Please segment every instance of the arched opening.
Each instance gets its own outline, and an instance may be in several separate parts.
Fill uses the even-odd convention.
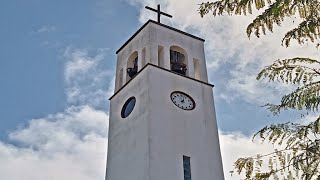
[[[132,53],[129,57],[127,63],[127,76],[126,80],[128,81],[137,74],[138,70],[138,52],[136,51]]]
[[[194,78],[200,80],[201,80],[200,73],[200,67],[199,60],[194,58],[193,60],[194,70]]]
[[[188,58],[187,54],[185,50],[177,46],[171,46],[170,49],[170,63],[171,71],[173,71],[177,73],[182,75],[186,75],[187,70],[187,66]]]

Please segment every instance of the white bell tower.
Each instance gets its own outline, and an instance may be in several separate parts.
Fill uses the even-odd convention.
[[[204,50],[204,40],[195,36],[155,21],[149,20],[117,51],[117,64],[114,95],[110,99],[110,112],[106,180],[224,180],[215,112],[212,87],[208,82]]]

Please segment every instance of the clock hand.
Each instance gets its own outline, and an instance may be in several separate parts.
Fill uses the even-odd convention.
[[[182,103],[183,101],[184,103],[184,100],[182,96],[180,95],[179,97]]]

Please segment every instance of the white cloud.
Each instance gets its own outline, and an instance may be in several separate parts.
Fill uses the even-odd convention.
[[[56,31],[56,27],[51,25],[51,26],[46,25],[44,26],[43,26],[36,31],[38,33],[45,33],[46,32],[47,33]]]
[[[67,82],[69,82],[78,76],[79,76],[84,73],[86,73],[90,70],[97,67],[97,65],[103,58],[103,56],[99,55],[96,57],[89,57],[88,55],[88,51],[84,49],[75,49],[67,48],[65,52],[65,56],[67,60],[65,67],[65,78]]]
[[[98,111],[88,106],[81,107],[70,107],[65,112],[55,114],[39,119],[34,119],[29,122],[28,126],[17,130],[13,132],[9,135],[9,140],[16,145],[0,142],[0,179],[5,179],[16,180],[20,179],[29,180],[38,180],[49,179],[58,180],[77,179],[81,180],[104,179],[107,147],[107,133],[108,115],[102,111]]]
[[[5,142],[0,142],[0,179],[8,179],[13,180],[24,179],[28,180],[57,179],[61,180],[74,179],[84,180],[99,179],[104,179],[106,166],[107,140],[108,123],[109,117],[104,111],[97,110],[100,104],[106,105],[108,89],[111,89],[106,82],[108,79],[112,80],[112,73],[103,65],[103,59],[108,49],[99,49],[91,53],[87,50],[81,49],[67,48],[64,54],[66,60],[65,67],[65,78],[67,98],[69,105],[64,112],[49,115],[43,118],[29,120],[27,126],[21,127],[9,134],[9,139]]]
[[[96,107],[105,107],[107,99],[107,92],[109,83],[106,81],[110,80],[111,81],[114,74],[113,70],[108,69],[106,66],[106,62],[105,58],[110,49],[99,49],[95,51],[91,52],[87,49],[77,49],[68,47],[63,55],[66,60],[65,70],[65,74],[66,90],[67,100],[69,104],[84,105],[90,105]]]
[[[235,171],[231,177],[230,171],[233,171],[233,165],[236,160],[241,157],[250,157],[259,154],[266,154],[272,152],[273,152],[273,148],[271,144],[262,144],[259,142],[252,142],[252,138],[235,132],[231,133],[226,133],[220,132],[219,138],[220,140],[220,146],[223,164],[225,177],[226,180],[236,180],[243,179],[243,173],[240,177]]]

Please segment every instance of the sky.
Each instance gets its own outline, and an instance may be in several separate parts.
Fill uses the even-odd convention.
[[[319,58],[319,54],[314,47],[307,44],[303,46],[293,43],[290,48],[281,47],[281,39],[286,31],[297,23],[289,19],[281,27],[276,27],[274,32],[260,38],[248,38],[245,33],[245,28],[252,20],[254,15],[246,17],[214,17],[209,15],[202,19],[197,12],[198,4],[202,1],[168,0],[149,1],[145,0],[66,0],[51,1],[47,0],[12,0],[0,2],[0,108],[1,119],[0,134],[0,179],[14,180],[19,179],[33,180],[52,179],[77,179],[81,180],[104,179],[106,164],[109,103],[108,98],[113,94],[116,59],[115,51],[149,19],[156,20],[156,14],[147,11],[144,6],[148,5],[154,7],[159,3],[165,12],[173,15],[173,19],[162,18],[163,23],[190,33],[205,39],[205,48],[209,82],[215,85],[213,89],[224,169],[226,179],[240,179],[235,176],[230,176],[229,172],[232,168],[232,164],[238,157],[272,151],[272,146],[251,141],[252,134],[267,124],[291,121],[300,122],[314,118],[310,115],[301,120],[299,113],[290,112],[274,117],[263,105],[269,102],[277,103],[282,95],[291,91],[293,87],[289,85],[255,80],[257,73],[265,66],[278,59],[300,56]]]

